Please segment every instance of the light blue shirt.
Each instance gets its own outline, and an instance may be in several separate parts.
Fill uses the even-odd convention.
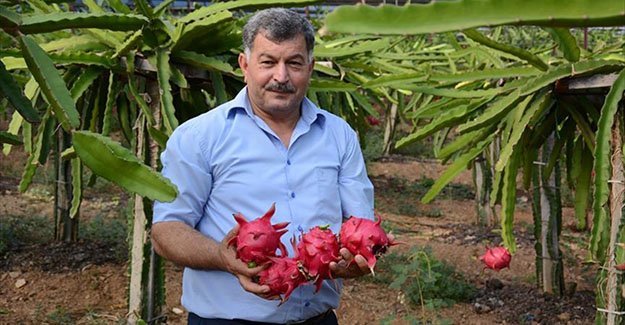
[[[315,226],[329,224],[331,229],[338,234],[343,217],[355,216],[373,218],[373,186],[368,178],[362,154],[356,134],[344,120],[319,108],[306,98],[303,102],[300,116],[287,149],[268,125],[253,113],[247,94],[246,87],[233,100],[182,124],[172,134],[162,155],[163,175],[177,185],[179,194],[172,203],[155,202],[153,222],[174,221],[184,222],[214,240],[220,241],[236,224],[232,214],[239,211],[249,220],[259,218],[276,202],[276,211],[271,223],[290,222],[287,233],[281,237],[288,249],[289,256],[295,256],[288,240]],[[304,320],[338,306],[341,281],[326,280],[316,295],[312,284],[304,285],[295,290],[288,301],[278,308],[279,301],[263,299],[242,289],[236,277],[228,272],[184,268],[182,303],[188,311],[207,318],[241,319],[275,323]]]

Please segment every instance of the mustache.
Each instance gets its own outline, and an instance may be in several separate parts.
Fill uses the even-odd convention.
[[[280,83],[272,82],[274,83],[270,83],[265,86],[265,90],[286,93],[295,93],[296,90],[294,86],[290,83]]]

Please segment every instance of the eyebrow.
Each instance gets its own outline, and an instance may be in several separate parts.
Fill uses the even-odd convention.
[[[285,61],[289,61],[295,59],[300,59],[304,61],[307,59],[303,56],[304,55],[298,53],[290,57],[287,57]],[[268,58],[274,60],[276,60],[277,59],[273,56],[269,54],[265,53],[261,53],[259,56],[259,58],[267,57]]]

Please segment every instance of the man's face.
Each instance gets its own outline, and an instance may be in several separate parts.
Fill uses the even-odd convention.
[[[253,108],[267,114],[274,116],[284,115],[298,110],[307,90],[314,63],[312,60],[308,61],[308,52],[303,34],[298,36],[291,40],[275,43],[265,37],[261,30],[255,38],[249,59],[243,52],[239,57],[239,64],[244,74],[248,88],[248,92]]]

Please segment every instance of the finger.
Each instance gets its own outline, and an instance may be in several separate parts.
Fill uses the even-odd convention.
[[[354,258],[354,260],[358,266],[362,271],[369,272],[369,267],[366,259],[361,255],[356,255]]]
[[[353,255],[348,249],[343,247],[344,248],[341,248],[339,252],[342,258],[347,261],[349,262],[350,261],[353,259]]]
[[[265,295],[270,292],[270,288],[266,285],[260,285],[252,281],[251,279],[244,276],[239,276],[239,280],[243,289],[249,292],[259,295]]]

